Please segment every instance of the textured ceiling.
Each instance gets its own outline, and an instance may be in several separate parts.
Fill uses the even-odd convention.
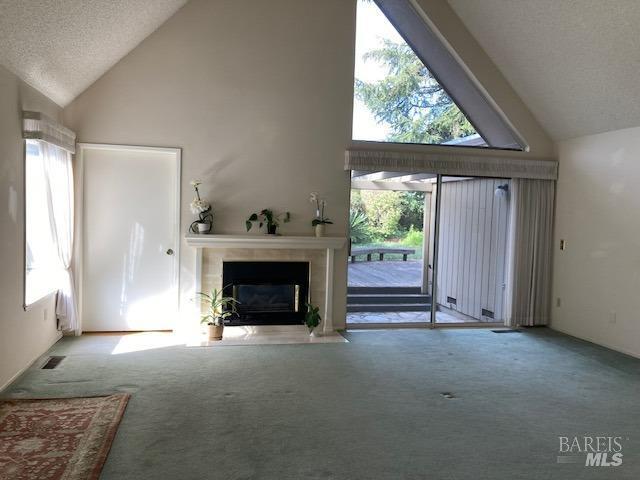
[[[170,17],[184,4],[187,0],[0,0],[0,63],[60,105],[65,106]]]
[[[451,6],[550,135],[556,140],[570,138],[640,125],[640,36],[637,29],[640,24],[640,0],[448,0]]]

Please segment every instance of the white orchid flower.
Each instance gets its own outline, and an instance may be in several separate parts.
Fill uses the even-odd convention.
[[[197,198],[192,201],[190,205],[192,213],[194,214],[198,214],[203,212],[210,208],[210,205],[206,202]]]

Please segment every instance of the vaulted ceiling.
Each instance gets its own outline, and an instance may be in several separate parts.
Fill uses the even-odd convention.
[[[637,29],[640,24],[640,0],[448,0],[453,9],[552,138],[558,140],[630,127],[640,126],[640,36]]]
[[[175,13],[188,0],[0,0],[0,63],[60,105],[65,106]]]
[[[557,140],[640,125],[640,80],[640,37],[636,31],[640,21],[640,0],[447,0],[453,9],[550,135]],[[0,0],[0,63],[62,106],[66,105],[108,70],[177,11],[188,0]]]

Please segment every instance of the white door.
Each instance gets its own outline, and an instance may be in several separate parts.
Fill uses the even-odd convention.
[[[82,231],[81,318],[83,331],[117,331],[172,330],[176,321],[178,306],[180,149],[79,144],[79,159],[82,178]]]

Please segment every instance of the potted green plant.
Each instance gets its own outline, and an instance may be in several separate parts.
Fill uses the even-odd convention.
[[[320,198],[316,192],[312,192],[310,196],[310,202],[315,203],[316,207],[316,216],[311,222],[313,227],[315,227],[315,233],[316,237],[320,237],[324,236],[326,224],[332,224],[333,222],[329,220],[329,218],[325,217],[324,212],[326,205],[326,201]]]
[[[258,228],[262,228],[265,224],[267,229],[267,234],[272,235],[276,235],[278,226],[282,223],[289,223],[291,216],[289,211],[279,214],[275,214],[271,209],[264,209],[257,213],[252,213],[245,223],[246,225],[247,232],[250,231],[255,221],[259,224]]]
[[[319,307],[314,306],[309,303],[306,304],[307,310],[305,317],[305,324],[308,328],[311,336],[317,336],[315,329],[319,325],[321,321],[321,317],[319,313]]]
[[[208,293],[198,291],[196,295],[200,298],[202,304],[206,306],[206,310],[201,316],[201,323],[207,323],[209,340],[221,340],[223,335],[224,323],[224,319],[232,315],[237,314],[236,306],[239,302],[232,297],[225,297],[222,290],[214,289]]]

